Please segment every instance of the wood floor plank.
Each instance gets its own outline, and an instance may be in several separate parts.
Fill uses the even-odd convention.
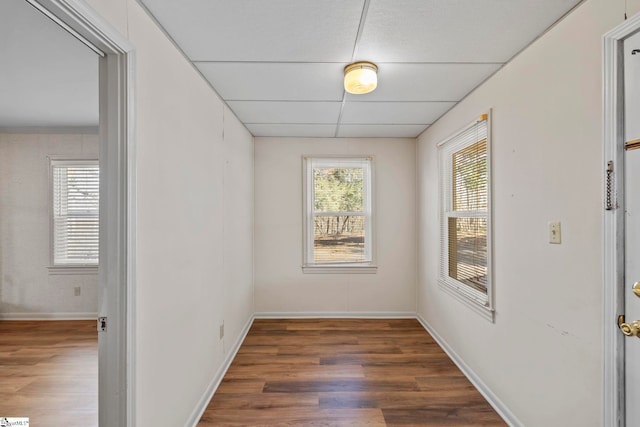
[[[254,395],[262,393],[266,380],[258,378],[248,379],[230,379],[225,377],[216,392],[216,395],[220,394],[235,393],[253,393]]]
[[[441,355],[437,353],[405,354],[406,353],[392,354],[383,354],[358,353],[354,354],[341,354],[327,355],[320,357],[320,365],[352,365],[373,366],[406,365],[414,366],[428,364],[435,362],[442,359]]]
[[[203,415],[198,426],[311,426],[503,426],[507,425],[415,319],[383,320],[361,319],[260,319],[255,321],[236,357]]]
[[[289,356],[285,355],[269,354],[252,354],[243,353],[235,356],[234,363],[239,366],[248,365],[246,366],[265,365],[279,365],[283,364],[288,365],[320,365],[321,363],[320,357],[316,355],[293,355]]]
[[[466,405],[484,403],[484,398],[478,393],[471,393],[467,390],[451,389],[444,390],[419,391],[373,392],[369,391],[359,392],[347,392],[319,393],[319,405],[320,409],[343,408],[370,408],[393,409],[420,409],[446,407],[458,407],[460,399],[464,401]]]
[[[338,365],[328,366],[322,366],[315,364],[302,365],[298,364],[294,365],[279,364],[239,365],[234,364],[230,367],[224,378],[235,379],[263,378],[268,381],[281,379],[292,380],[302,379],[303,380],[312,380],[325,378],[328,376],[332,378],[352,378],[357,377],[364,378],[365,375],[361,366],[342,366]],[[255,368],[259,365],[259,369]]]
[[[304,346],[295,345],[282,345],[275,347],[278,355],[306,355],[325,356],[327,357],[337,355],[360,354],[398,354],[402,353],[401,348],[396,345],[381,345],[377,344],[371,345],[367,345],[360,343],[354,344],[320,344]]]
[[[360,379],[339,379],[331,378],[331,379],[312,381],[268,381],[265,385],[263,393],[280,393],[337,392],[378,391],[388,392],[401,391],[418,391],[419,387],[414,380],[407,381],[394,379],[384,380]]]
[[[258,409],[281,408],[318,408],[320,399],[318,393],[244,393],[231,394],[227,393],[225,394],[216,394],[211,401],[210,407],[212,410],[225,409]]]
[[[298,408],[290,409],[273,408],[275,409],[257,410],[250,409],[241,411],[224,409],[213,411],[207,410],[199,422],[198,427],[213,426],[218,427],[222,426],[229,427],[235,426],[242,427],[289,427],[294,426],[317,427],[383,427],[388,426],[380,409],[335,409],[327,410]]]
[[[463,406],[450,407],[449,405],[441,407],[417,409],[382,409],[387,426],[435,426],[461,427],[476,426],[503,426],[506,424],[500,418],[496,419],[496,413],[487,402],[480,404],[467,404]]]

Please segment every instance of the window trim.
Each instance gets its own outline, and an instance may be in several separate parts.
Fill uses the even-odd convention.
[[[495,316],[493,272],[493,247],[492,192],[493,183],[492,168],[492,113],[490,108],[486,113],[480,115],[478,119],[468,124],[447,138],[437,144],[438,154],[438,185],[439,199],[438,208],[440,244],[439,251],[438,282],[439,288],[473,310],[487,320],[494,322]],[[482,121],[486,116],[487,126],[487,194],[487,211],[486,215],[487,223],[487,293],[485,294],[463,283],[451,278],[442,270],[443,266],[442,260],[444,252],[448,254],[448,242],[445,248],[443,243],[448,241],[448,235],[445,235],[447,228],[444,224],[449,218],[445,212],[448,208],[446,204],[445,192],[450,190],[443,180],[444,168],[449,171],[449,167],[445,165],[445,161],[451,163],[452,154],[479,141],[474,141],[467,144],[461,144],[456,138]]]
[[[54,214],[53,205],[54,179],[53,174],[54,164],[60,165],[66,162],[69,164],[87,164],[92,163],[99,167],[99,161],[98,157],[49,155],[46,157],[48,166],[48,204],[49,226],[49,266],[47,267],[49,275],[84,274],[98,274],[99,263],[84,263],[56,264],[54,252],[55,236]]]
[[[375,234],[375,164],[373,156],[325,155],[321,156],[302,156],[303,200],[302,218],[303,226],[302,269],[303,273],[336,274],[377,274]],[[311,246],[314,240],[312,235],[313,229],[311,225],[313,210],[313,198],[311,189],[313,188],[312,162],[316,162],[334,165],[343,161],[347,163],[355,161],[368,161],[368,179],[364,185],[365,212],[368,208],[369,220],[366,229],[365,251],[370,255],[370,261],[359,263],[315,263],[310,261],[313,252]]]

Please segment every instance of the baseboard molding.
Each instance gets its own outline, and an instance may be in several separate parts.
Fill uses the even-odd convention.
[[[416,318],[426,330],[442,348],[449,357],[458,367],[488,402],[504,420],[508,424],[512,427],[524,427],[524,425],[493,392],[482,380],[463,360],[449,345],[429,324],[421,315],[417,314]]]
[[[248,320],[235,343],[233,345],[229,350],[223,363],[212,379],[205,392],[196,406],[185,424],[185,427],[196,427],[205,410],[231,364],[250,329],[255,316],[251,315]]]
[[[258,312],[254,314],[254,318],[259,319],[294,319],[311,318],[347,318],[380,319],[388,318],[393,319],[416,318],[416,312]]]
[[[98,313],[84,312],[80,312],[76,313],[0,313],[0,320],[97,320]]]

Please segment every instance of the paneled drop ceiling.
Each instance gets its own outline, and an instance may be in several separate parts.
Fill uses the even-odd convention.
[[[581,0],[180,0],[139,0],[148,10],[255,136],[364,137],[415,137],[579,3]],[[343,67],[359,59],[378,64],[378,89],[365,95],[346,94],[342,87]]]

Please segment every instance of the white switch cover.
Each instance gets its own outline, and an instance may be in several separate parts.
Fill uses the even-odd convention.
[[[549,222],[549,243],[556,244],[560,244],[561,242],[561,224],[558,220],[558,222]]]

